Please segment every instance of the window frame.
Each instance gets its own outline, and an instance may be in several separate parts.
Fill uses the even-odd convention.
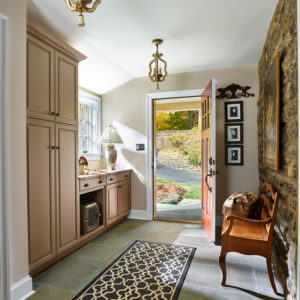
[[[84,156],[89,160],[100,160],[102,155],[102,149],[100,141],[100,138],[102,130],[102,101],[101,96],[82,87],[79,87],[78,98],[78,148],[78,152],[79,156]],[[82,102],[79,100],[83,97],[85,98],[89,101],[99,101],[98,108],[98,112],[97,129],[96,138],[98,142],[97,143],[98,153],[84,153],[80,152],[80,111],[79,107]],[[88,133],[88,138],[92,135]]]

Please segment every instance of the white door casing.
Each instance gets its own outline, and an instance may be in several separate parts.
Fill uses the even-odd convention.
[[[153,181],[154,171],[154,164],[153,149],[154,145],[153,140],[153,121],[154,123],[153,114],[153,106],[154,100],[163,99],[179,98],[194,97],[201,96],[204,90],[202,89],[196,89],[194,90],[187,90],[164,92],[154,93],[150,93],[146,94],[147,108],[147,202],[146,215],[146,219],[152,220],[153,216],[153,199],[154,195],[153,191],[154,187]]]
[[[0,191],[1,195],[0,208],[0,299],[10,299],[10,271],[9,242],[9,214],[8,191],[8,122],[7,118],[8,114],[8,50],[8,18],[1,14],[0,15],[0,158],[1,156],[0,165]]]

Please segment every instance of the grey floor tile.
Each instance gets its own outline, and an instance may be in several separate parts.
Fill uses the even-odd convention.
[[[107,266],[112,262],[136,240],[142,240],[185,245],[197,248],[192,262],[179,296],[179,300],[201,300],[218,299],[231,300],[266,299],[271,300],[284,298],[275,296],[270,285],[264,258],[253,256],[246,256],[234,253],[227,254],[227,286],[222,287],[220,283],[221,279],[221,273],[218,263],[218,258],[220,247],[211,242],[201,225],[153,221],[126,220],[90,242],[41,274],[33,279],[36,292],[30,299],[50,300],[55,299],[63,300],[70,299],[84,287]],[[280,285],[277,283],[279,291]]]

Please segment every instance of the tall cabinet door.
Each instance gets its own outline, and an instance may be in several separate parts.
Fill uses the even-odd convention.
[[[54,126],[53,122],[27,118],[27,150],[28,190],[29,240],[29,260],[30,270],[36,268],[45,263],[54,257],[56,251],[55,228],[55,208],[54,155]]]
[[[119,186],[119,206],[119,216],[121,217],[128,214],[130,211],[130,194],[129,196],[130,188],[129,189],[130,182],[128,181],[124,182],[123,182],[121,186]]]
[[[32,117],[49,120],[54,120],[55,109],[54,80],[54,50],[36,38],[32,37],[31,35],[27,35],[27,116]]]
[[[56,121],[69,124],[77,125],[78,123],[78,72],[78,66],[75,61],[70,59],[66,56],[56,51]]]
[[[75,244],[77,239],[79,238],[79,205],[77,175],[77,146],[78,142],[77,131],[77,126],[58,124],[56,124],[56,147],[58,148],[56,151],[56,177],[57,225],[57,248],[59,253]]]
[[[118,184],[111,184],[106,187],[106,222],[108,226],[110,224],[117,220],[119,216],[118,213],[118,199],[119,191]]]

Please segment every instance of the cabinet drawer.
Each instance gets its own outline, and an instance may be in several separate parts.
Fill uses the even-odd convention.
[[[130,178],[130,171],[125,171],[127,172],[123,172],[112,174],[107,175],[107,184],[115,183],[116,182],[128,179]]]
[[[79,188],[80,192],[93,189],[98,188],[104,187],[105,183],[105,177],[93,177],[95,178],[81,179],[79,182]]]

